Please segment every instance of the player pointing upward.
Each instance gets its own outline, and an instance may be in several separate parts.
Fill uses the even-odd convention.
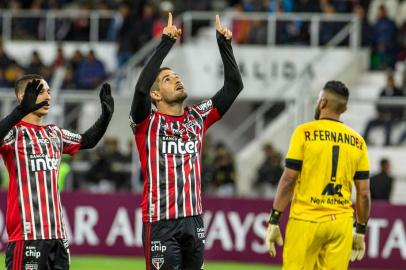
[[[364,237],[370,209],[369,178],[369,164],[366,145],[364,140],[361,136],[339,120],[340,115],[346,111],[349,94],[348,90],[343,83],[336,81],[329,81],[320,93],[315,114],[315,121],[303,124],[297,127],[293,134],[286,160],[286,167],[279,183],[269,223],[266,240],[270,255],[275,256],[275,242],[281,246],[283,242],[278,225],[279,218],[292,198],[292,201],[283,254],[283,269],[317,269],[342,270],[347,269],[349,260],[362,259],[365,252],[365,246]],[[356,188],[356,231],[352,235],[353,213],[351,198],[351,193],[353,182]]]
[[[176,41],[181,35],[181,30],[172,24],[172,16],[169,12],[168,23],[163,31],[162,40],[144,68],[137,82],[130,114],[130,118],[140,158],[142,174],[144,179],[144,189],[142,203],[143,220],[144,224],[143,231],[144,247],[147,269],[202,269],[203,265],[204,239],[204,227],[202,218],[201,185],[201,152],[204,135],[208,128],[222,117],[232,104],[243,87],[241,76],[234,58],[231,43],[232,32],[221,25],[220,18],[216,16],[217,41],[224,67],[224,85],[212,98],[193,106],[184,107],[183,102],[187,96],[185,87],[179,75],[169,68],[160,68],[164,59]],[[151,110],[151,102],[156,106],[157,110]]]

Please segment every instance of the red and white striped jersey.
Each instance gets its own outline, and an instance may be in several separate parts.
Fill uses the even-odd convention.
[[[141,164],[141,169],[144,180],[144,187],[142,203],[143,222],[153,222],[161,220],[175,219],[202,214],[201,191],[201,153],[204,134],[211,125],[221,118],[217,109],[213,105],[212,100],[208,100],[194,106],[186,107],[182,116],[176,117],[167,115],[154,111],[142,122],[138,124],[131,123],[133,130]]]
[[[27,240],[58,239],[67,238],[62,212],[60,197],[57,185],[57,181],[62,153],[75,154],[80,148],[81,136],[62,129],[54,125],[38,126],[21,121],[13,127],[3,140],[0,147],[0,151],[9,174],[9,184],[6,222],[9,241]]]

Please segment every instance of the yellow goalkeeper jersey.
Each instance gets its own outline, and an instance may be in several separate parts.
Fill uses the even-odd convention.
[[[352,216],[353,212],[351,195],[353,180],[369,179],[369,163],[366,143],[360,135],[342,122],[330,119],[322,119],[298,125],[292,136],[286,159],[286,167],[301,172],[295,184],[294,193],[289,217],[293,218],[318,222],[334,219],[339,215]]]

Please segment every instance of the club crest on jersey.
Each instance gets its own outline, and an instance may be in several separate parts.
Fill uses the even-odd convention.
[[[155,268],[155,269],[160,270],[160,269],[164,263],[164,258],[152,258],[152,263]]]
[[[190,154],[197,153],[198,151],[198,141],[182,141],[182,139],[179,139],[175,137],[169,136],[167,136],[162,138],[162,153],[167,154]]]

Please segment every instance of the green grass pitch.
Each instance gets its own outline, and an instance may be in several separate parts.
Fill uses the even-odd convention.
[[[145,264],[143,258],[120,257],[109,257],[87,256],[71,256],[71,265],[70,269],[75,270],[119,270],[140,270],[145,269]],[[247,264],[237,263],[221,262],[205,261],[205,270],[244,270],[248,269],[259,270],[280,270],[281,268],[276,266],[272,266],[260,264]],[[0,269],[3,269],[4,265],[4,254],[0,254],[0,259],[1,263]]]

